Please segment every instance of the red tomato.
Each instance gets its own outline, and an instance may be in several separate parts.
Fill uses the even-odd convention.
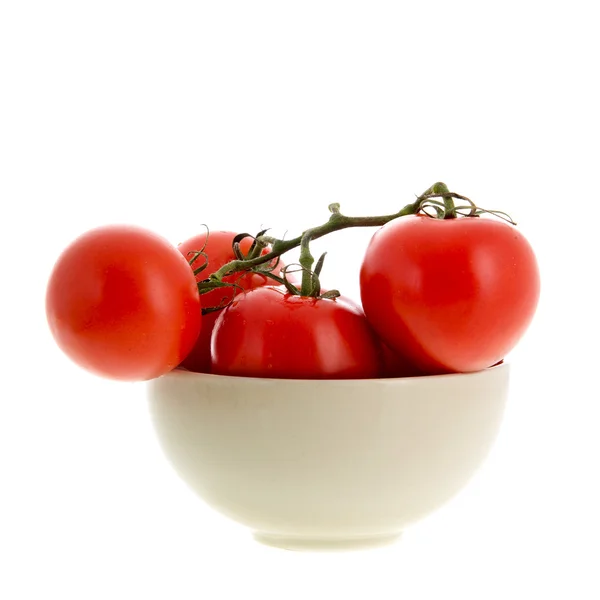
[[[199,251],[203,248],[208,257],[207,267],[195,276],[199,283],[221,267],[235,259],[232,247],[233,240],[237,234],[233,232],[221,231],[211,231],[206,241],[206,232],[189,239],[178,246],[179,251],[189,260],[193,258],[195,252]],[[204,314],[202,324],[202,330],[194,347],[181,365],[190,371],[199,372],[210,372],[210,366],[211,362],[210,349],[212,330],[221,311]],[[265,285],[273,281],[266,276],[254,273],[238,273],[224,278],[223,281],[230,283],[234,282],[246,290]],[[236,288],[219,288],[201,295],[202,306],[207,307],[215,307],[228,302],[233,298],[236,292]],[[252,243],[252,238],[244,238],[240,243],[240,250],[245,256],[248,252]],[[204,257],[199,256],[192,265],[193,271],[207,262]],[[280,273],[280,265],[274,271],[275,275]],[[263,253],[268,253],[266,248]]]
[[[538,302],[540,286],[538,266],[530,245],[515,227],[499,221],[486,218],[462,218],[439,220],[424,216],[406,216],[388,223],[375,233],[368,247],[360,273],[361,297],[366,316],[381,338],[393,349],[428,374],[476,371],[497,363],[515,346],[531,322]]]
[[[296,379],[354,379],[379,377],[381,369],[378,342],[362,311],[342,298],[332,300],[290,295],[284,288],[267,286],[255,289],[237,297],[230,306],[222,312],[216,323],[212,339],[213,373],[239,376]]]
[[[49,326],[58,345],[74,362],[98,375],[113,379],[130,381],[150,379],[162,375],[176,367],[193,347],[201,328],[201,311],[199,294],[193,274],[188,264],[175,247],[158,235],[135,226],[117,225],[93,229],[75,240],[60,256],[52,272],[47,289],[46,309]]]

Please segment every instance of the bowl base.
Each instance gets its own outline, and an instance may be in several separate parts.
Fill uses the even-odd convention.
[[[328,552],[362,550],[375,548],[390,545],[397,541],[402,536],[401,532],[391,534],[371,536],[365,536],[345,538],[327,538],[297,537],[266,533],[256,532],[252,535],[256,541],[265,545],[282,549],[296,551]]]

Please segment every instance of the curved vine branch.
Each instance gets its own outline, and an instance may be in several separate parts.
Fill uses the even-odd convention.
[[[255,237],[250,253],[245,257],[240,256],[222,267],[197,285],[201,294],[206,293],[216,288],[225,286],[223,278],[236,272],[253,271],[264,274],[273,270],[272,263],[282,255],[292,249],[300,247],[300,263],[302,271],[302,282],[300,291],[302,295],[311,295],[315,282],[313,268],[314,258],[310,252],[310,242],[333,232],[353,227],[380,227],[391,221],[404,216],[422,213],[434,218],[447,219],[456,218],[460,215],[464,217],[477,217],[481,214],[488,213],[501,218],[514,225],[515,223],[506,213],[479,208],[469,198],[450,191],[444,183],[438,181],[412,202],[406,205],[396,213],[371,217],[351,217],[340,213],[340,205],[336,203],[329,205],[330,217],[324,224],[308,229],[294,239],[284,240],[265,235],[267,230],[262,231]],[[465,201],[466,206],[455,206],[454,199]],[[270,252],[261,255],[262,249],[270,246]],[[238,241],[249,234],[241,234],[235,239]],[[435,215],[428,213],[426,208],[433,208]]]

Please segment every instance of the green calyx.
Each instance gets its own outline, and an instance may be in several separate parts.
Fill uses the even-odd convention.
[[[450,191],[446,185],[441,182],[437,182],[427,190],[419,197],[422,201],[420,207],[419,212],[433,218],[444,219],[452,219],[460,216],[465,217],[477,217],[483,214],[489,214],[502,219],[513,225],[517,225],[507,213],[502,211],[486,209],[476,206],[474,202],[467,197]],[[460,200],[467,203],[462,205],[456,206],[454,200]]]

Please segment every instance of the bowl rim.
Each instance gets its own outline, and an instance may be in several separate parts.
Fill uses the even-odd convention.
[[[315,384],[323,385],[358,384],[362,385],[371,384],[379,384],[387,382],[403,385],[414,385],[419,382],[431,382],[452,379],[469,379],[481,377],[491,372],[506,371],[510,370],[511,363],[505,359],[489,367],[477,371],[448,373],[445,374],[379,378],[347,379],[337,378],[309,379],[271,378],[203,373],[191,371],[179,366],[157,379],[176,378],[201,380],[238,383],[244,382],[250,385],[257,385],[261,383],[298,384],[302,385]]]

